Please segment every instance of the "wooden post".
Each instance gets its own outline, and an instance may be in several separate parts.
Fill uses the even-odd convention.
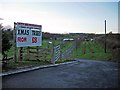
[[[14,62],[18,61],[15,59],[17,59],[16,56],[17,58],[16,53],[16,23],[14,21],[14,27],[13,34],[14,46]]]
[[[52,49],[52,56],[51,63],[54,64],[55,64],[54,57],[54,46]]]
[[[27,60],[30,60],[30,47],[28,45],[27,50]]]
[[[51,58],[50,63],[52,63],[53,57],[53,46],[51,49]]]
[[[62,60],[62,51],[60,49],[60,60]]]
[[[20,47],[19,54],[19,60],[22,61],[23,59],[23,47]]]
[[[39,49],[38,45],[36,49],[37,51],[37,59],[39,62]]]
[[[77,38],[75,38],[75,42],[76,54],[77,52],[77,46],[78,48],[77,43]]]

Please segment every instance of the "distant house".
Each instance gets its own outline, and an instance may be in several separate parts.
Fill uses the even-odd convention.
[[[94,39],[89,39],[92,41],[94,41]]]
[[[89,39],[85,39],[85,41],[89,41]]]
[[[63,41],[74,41],[74,39],[72,38],[64,38]]]
[[[85,41],[94,41],[94,39],[90,38],[92,39],[85,39]]]
[[[50,41],[47,42],[50,44],[52,44],[52,42]]]

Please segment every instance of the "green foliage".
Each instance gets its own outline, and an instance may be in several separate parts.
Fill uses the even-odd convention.
[[[11,45],[9,37],[7,36],[9,36],[3,29],[2,34],[2,54],[4,55],[6,50],[7,52],[11,47],[13,45]]]

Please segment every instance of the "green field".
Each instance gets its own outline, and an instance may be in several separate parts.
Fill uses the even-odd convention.
[[[81,58],[95,60],[111,60],[112,56],[111,51],[110,53],[107,49],[107,53],[104,52],[104,48],[99,45],[98,43],[89,41],[86,41],[82,42],[80,46],[73,52],[75,53],[73,53],[75,58]]]
[[[73,53],[75,58],[82,58],[96,60],[111,60],[112,58],[111,52],[107,50],[107,53],[104,53],[104,49],[105,48],[101,47],[101,45],[95,42],[87,41],[89,42],[85,41],[81,43],[79,47],[75,50],[74,51]],[[73,42],[64,42],[62,43],[56,40],[55,42],[54,40],[54,45],[61,45],[61,52],[63,52],[73,45]],[[53,44],[48,44],[48,40],[43,40],[42,45],[41,47],[44,48],[49,48],[49,49],[53,48]],[[8,56],[9,57],[14,55],[14,47],[12,46],[10,50],[7,52],[6,52]],[[47,56],[49,60],[51,57],[50,55]],[[27,47],[24,47],[24,49],[25,51]],[[19,49],[20,48],[17,48],[17,52]]]

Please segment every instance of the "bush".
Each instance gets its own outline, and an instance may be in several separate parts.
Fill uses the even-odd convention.
[[[120,51],[120,41],[119,43],[120,36],[119,38],[120,34],[108,34],[106,40],[106,44],[108,51],[110,51],[112,54],[112,61],[116,61],[120,62],[119,59],[119,55],[118,55]],[[104,48],[105,44],[105,37],[106,36],[102,35],[98,37],[96,37],[96,42],[100,43]]]
[[[2,49],[3,61],[6,57],[7,59],[7,56],[5,52],[6,51],[8,51],[11,47],[12,45],[11,44],[8,36],[9,36],[3,29],[2,32]]]

